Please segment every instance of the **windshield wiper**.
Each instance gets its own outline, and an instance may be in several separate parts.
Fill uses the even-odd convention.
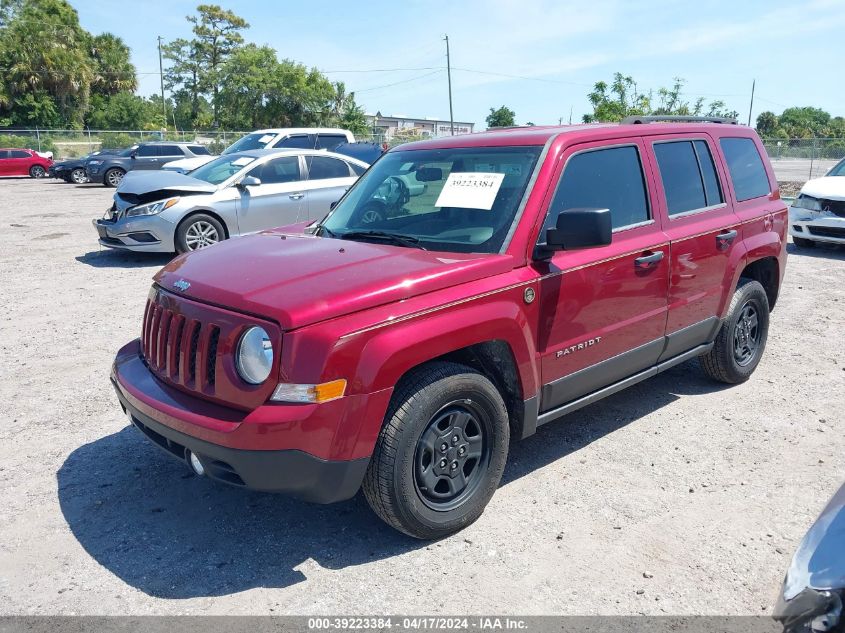
[[[371,231],[351,231],[338,235],[342,239],[369,238],[379,240],[391,241],[396,244],[404,246],[417,248],[423,250],[428,250],[420,244],[420,240],[413,236],[381,231]]]

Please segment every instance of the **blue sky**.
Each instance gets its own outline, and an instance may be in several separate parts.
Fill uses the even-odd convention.
[[[642,91],[670,85],[675,75],[687,79],[685,93],[691,101],[700,95],[709,100],[720,99],[747,118],[752,78],[758,81],[752,117],[764,110],[779,112],[792,105],[814,105],[840,116],[845,114],[845,85],[842,68],[845,34],[845,0],[742,1],[716,2],[593,0],[472,0],[460,1],[378,0],[362,3],[323,1],[216,0],[245,18],[252,26],[245,34],[247,41],[273,46],[280,55],[323,70],[333,80],[343,80],[368,112],[449,118],[443,33],[449,33],[453,64],[452,82],[455,120],[476,122],[482,129],[490,107],[506,105],[516,112],[518,123],[550,124],[568,120],[572,108],[573,123],[590,110],[586,96],[595,80],[609,80],[617,70],[634,77]],[[191,35],[185,18],[200,2],[180,0],[150,0],[122,3],[71,0],[79,12],[82,25],[92,32],[111,31],[129,43],[140,75],[140,94],[159,92],[156,35],[169,39]]]

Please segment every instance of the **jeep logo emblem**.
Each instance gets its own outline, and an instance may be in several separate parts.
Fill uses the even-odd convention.
[[[191,284],[183,279],[174,282],[173,287],[183,292],[187,291],[190,288]]]

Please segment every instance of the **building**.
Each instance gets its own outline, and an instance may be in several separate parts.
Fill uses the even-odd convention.
[[[451,134],[450,121],[428,117],[416,118],[399,115],[383,115],[378,111],[376,114],[369,114],[365,115],[373,134],[386,142],[393,140],[397,135],[402,136],[429,138],[447,136]],[[474,132],[474,123],[454,121],[454,134],[467,134]]]

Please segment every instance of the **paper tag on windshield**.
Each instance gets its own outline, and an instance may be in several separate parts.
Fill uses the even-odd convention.
[[[274,137],[274,135],[265,135],[260,138],[258,142],[261,144],[266,144],[270,142]]]
[[[434,206],[490,210],[492,207],[505,175],[501,173],[479,172],[453,172],[449,176]]]
[[[244,166],[254,161],[255,159],[251,157],[241,157],[232,162],[232,165],[237,166]]]

